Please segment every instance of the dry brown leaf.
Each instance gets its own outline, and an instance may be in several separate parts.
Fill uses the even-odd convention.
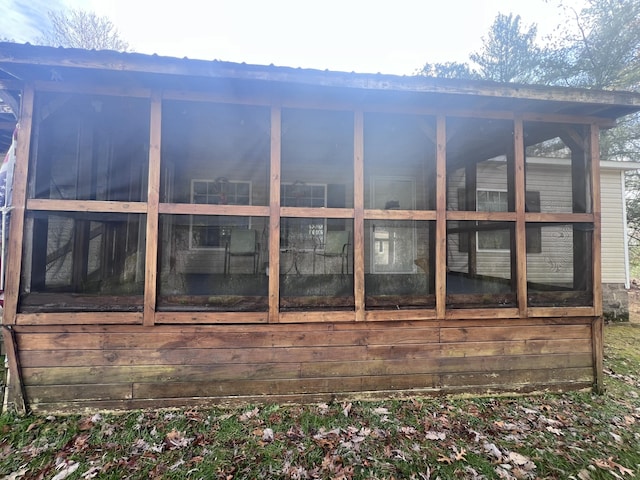
[[[577,475],[579,480],[591,480],[592,477],[587,469],[582,469]]]

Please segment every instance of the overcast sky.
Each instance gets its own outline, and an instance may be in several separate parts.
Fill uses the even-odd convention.
[[[80,8],[109,16],[134,51],[142,53],[237,62],[372,73],[412,74],[426,62],[468,61],[468,54],[481,48],[482,41],[498,13],[521,15],[523,24],[538,23],[541,38],[562,21],[556,0],[373,0],[183,0],[176,2],[165,2],[161,0],[0,0],[0,35],[21,42],[33,41],[46,25],[46,12],[66,6]],[[580,5],[582,0],[570,0],[573,4]]]

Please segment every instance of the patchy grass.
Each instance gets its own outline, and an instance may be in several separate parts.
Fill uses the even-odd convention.
[[[0,478],[11,479],[219,479],[279,478],[288,479],[538,479],[599,479],[640,478],[640,328],[628,324],[607,326],[605,364],[607,393],[599,396],[587,392],[527,397],[449,398],[419,398],[370,403],[361,402],[298,406],[269,404],[233,409],[199,409],[165,410],[80,416],[18,417],[8,413],[0,417]]]

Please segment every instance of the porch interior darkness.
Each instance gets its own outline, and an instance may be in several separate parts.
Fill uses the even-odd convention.
[[[355,310],[356,232],[363,231],[365,309],[435,308],[436,276],[436,139],[438,134],[435,117],[366,111],[360,125],[353,111],[282,108],[279,125],[273,125],[271,107],[189,101],[163,100],[162,115],[157,310],[196,311],[268,311],[270,276],[279,276],[279,310]],[[514,122],[508,120],[447,117],[446,124],[446,272],[446,308],[517,307],[517,255]],[[149,99],[52,93],[36,95],[28,190],[29,199],[80,200],[138,203],[147,201],[150,110]],[[137,213],[80,212],[70,204],[69,210],[40,208],[27,211],[20,306],[21,312],[92,310],[141,310],[145,279],[146,215]],[[583,125],[530,122],[524,123],[526,252],[526,270],[530,306],[592,306],[593,224],[582,217],[555,219],[541,214],[591,214],[589,129]],[[269,264],[271,189],[279,188],[279,267],[276,272]],[[273,184],[271,171],[274,131],[280,132],[280,180]],[[363,139],[363,185],[356,185],[357,138]],[[355,225],[358,192],[363,192],[364,220]]]

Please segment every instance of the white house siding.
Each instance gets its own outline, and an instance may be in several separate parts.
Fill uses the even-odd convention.
[[[542,228],[542,253],[528,253],[527,275],[529,281],[551,283],[559,285],[570,285],[573,279],[572,231],[565,226]],[[529,164],[527,168],[527,191],[540,192],[540,208],[542,212],[571,212],[572,205],[570,172],[568,165]],[[509,251],[479,250],[477,254],[477,274],[509,278],[511,272]],[[477,190],[507,190],[506,176],[499,173],[502,169],[506,170],[506,162],[499,160],[495,162],[485,162],[479,166],[477,176]],[[448,265],[451,271],[467,271],[467,253],[459,251],[456,244],[458,235],[449,235],[450,246],[448,256]],[[449,196],[448,201],[449,209],[458,210],[458,189],[464,187],[464,174],[459,170],[449,177]]]
[[[620,170],[601,169],[601,198],[602,220],[602,283],[625,284],[627,280],[626,275],[625,232],[625,223],[623,203],[623,178],[624,172]]]

